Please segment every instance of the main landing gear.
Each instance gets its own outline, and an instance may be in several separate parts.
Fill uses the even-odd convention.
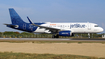
[[[59,38],[59,35],[57,34],[55,34],[51,37],[54,38]]]

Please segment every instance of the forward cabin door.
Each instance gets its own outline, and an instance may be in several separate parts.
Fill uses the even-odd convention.
[[[88,32],[91,32],[91,24],[89,23],[86,24],[88,25],[87,28]]]

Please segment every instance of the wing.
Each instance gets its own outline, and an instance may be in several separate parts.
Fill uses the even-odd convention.
[[[42,28],[46,28],[44,29],[51,31],[51,33],[58,33],[60,30],[61,29],[49,27],[38,25],[34,23],[27,17],[30,23],[31,24],[38,27]]]

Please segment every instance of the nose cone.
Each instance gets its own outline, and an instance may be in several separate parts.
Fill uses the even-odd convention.
[[[105,29],[101,28],[100,27],[99,32],[103,32],[104,30]]]

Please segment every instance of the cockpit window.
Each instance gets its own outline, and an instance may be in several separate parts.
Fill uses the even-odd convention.
[[[96,27],[98,27],[98,25],[93,26]]]

